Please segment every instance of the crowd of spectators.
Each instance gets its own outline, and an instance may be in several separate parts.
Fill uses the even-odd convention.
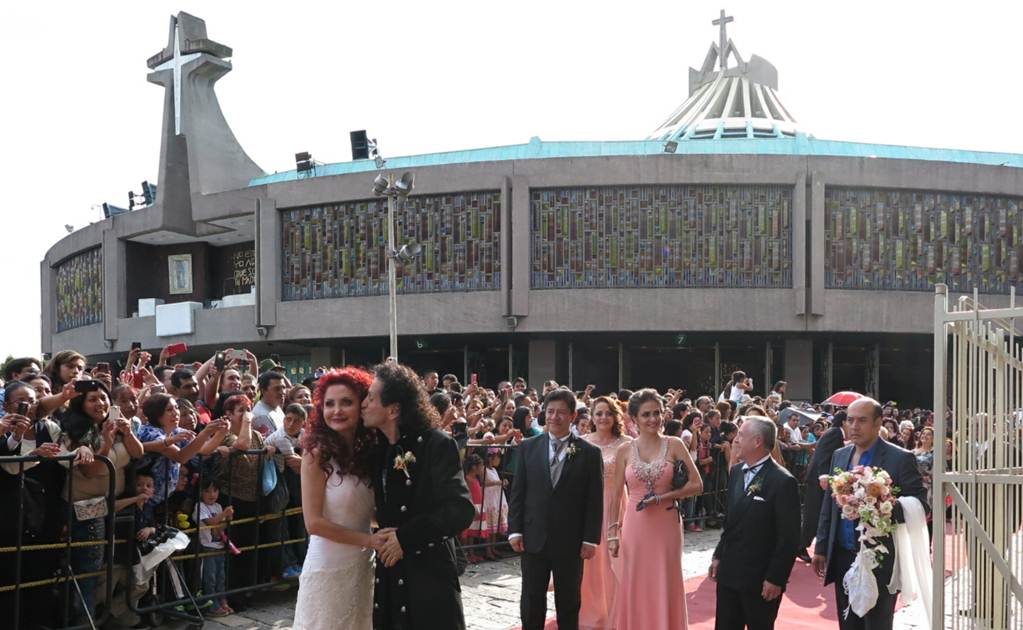
[[[226,615],[250,605],[255,591],[237,590],[258,585],[283,588],[301,573],[305,533],[300,513],[300,482],[303,427],[312,412],[312,392],[322,368],[302,383],[292,383],[279,363],[244,350],[224,349],[200,363],[176,364],[168,346],[157,359],[141,349],[132,350],[122,365],[89,362],[76,351],[59,352],[47,364],[32,358],[10,360],[3,368],[0,456],[34,456],[30,462],[3,463],[0,475],[2,510],[20,517],[0,519],[0,537],[9,544],[54,546],[25,552],[17,570],[9,557],[0,563],[0,585],[44,580],[66,574],[68,560],[82,593],[67,611],[48,603],[62,583],[21,590],[21,626],[57,625],[63,614],[80,621],[87,616],[132,615],[124,601],[139,609],[180,597],[177,589],[164,588],[158,576],[140,584],[130,568],[179,529],[191,533],[190,559],[179,561],[185,581],[211,616]],[[704,494],[684,501],[679,514],[691,532],[722,526],[729,469],[737,463],[731,444],[745,415],[773,418],[780,428],[775,458],[811,486],[830,460],[814,452],[827,431],[841,427],[842,412],[822,406],[795,405],[786,399],[783,380],[761,397],[747,374],[736,372],[720,393],[691,396],[682,388],[664,391],[664,432],[682,438],[703,478]],[[550,380],[535,388],[521,377],[485,388],[474,377],[464,386],[454,374],[424,373],[421,381],[441,417],[441,426],[458,442],[477,516],[461,538],[466,562],[479,562],[509,554],[507,490],[515,469],[516,444],[543,432],[543,399],[562,385]],[[934,449],[933,417],[927,410],[902,410],[887,403],[882,437],[915,452],[928,484]],[[578,437],[597,430],[593,417],[613,411],[625,436],[639,434],[627,407],[632,391],[599,392],[591,385],[576,393],[578,404],[572,430]],[[113,483],[116,544],[107,557],[107,497]],[[157,623],[151,614],[131,619],[140,628]],[[112,556],[114,584],[107,585],[104,569]],[[61,547],[67,540],[94,545]],[[256,518],[271,513],[287,515],[270,519]],[[0,601],[15,597],[5,590]]]

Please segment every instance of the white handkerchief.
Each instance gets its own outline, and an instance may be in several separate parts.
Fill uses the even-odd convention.
[[[766,502],[766,499],[761,496],[757,496],[759,495],[753,497],[753,500],[756,501]]]

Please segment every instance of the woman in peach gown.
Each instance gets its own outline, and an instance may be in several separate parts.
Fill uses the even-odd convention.
[[[579,624],[581,630],[614,630],[614,605],[617,587],[618,561],[611,558],[605,541],[601,540],[594,557],[585,562],[581,590],[581,601]],[[620,495],[617,504],[612,507],[613,482],[617,449],[623,444],[632,440],[624,432],[623,416],[617,405],[609,397],[599,397],[592,403],[592,416],[595,430],[583,438],[601,449],[604,475],[604,525],[621,521],[623,504]]]
[[[612,502],[619,500],[623,486],[627,487],[623,523],[609,523],[607,530],[608,547],[612,558],[621,557],[621,563],[615,605],[616,630],[646,630],[651,628],[674,630],[687,628],[682,567],[682,529],[677,511],[672,506],[672,501],[700,494],[702,490],[701,478],[684,443],[679,438],[662,435],[663,424],[662,401],[655,390],[645,389],[636,393],[630,401],[630,413],[637,421],[640,437],[618,448]],[[673,464],[683,461],[688,470],[688,483],[676,490],[672,489]]]

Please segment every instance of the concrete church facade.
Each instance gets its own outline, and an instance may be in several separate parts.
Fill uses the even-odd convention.
[[[836,389],[853,388],[912,405],[929,406],[933,285],[941,281],[957,294],[979,292],[985,306],[1006,305],[1023,272],[1023,156],[819,140],[803,132],[777,96],[777,70],[761,57],[743,57],[722,31],[700,70],[690,69],[690,96],[649,138],[630,142],[547,142],[387,159],[383,171],[415,172],[416,188],[396,212],[396,241],[422,243],[423,253],[398,267],[400,358],[412,364],[490,383],[514,375],[608,389],[646,385],[720,391],[726,374],[741,367],[754,377],[758,392],[783,377],[793,399],[816,399]],[[369,159],[267,175],[243,152],[218,105],[213,84],[230,69],[230,49],[209,39],[203,21],[184,13],[172,17],[169,46],[149,60],[150,81],[166,87],[158,193],[149,207],[115,215],[74,232],[54,245],[41,263],[43,351],[74,348],[96,359],[122,354],[137,340],[149,349],[185,340],[196,359],[229,345],[278,354],[298,374],[317,365],[381,361],[387,348],[386,204],[371,193],[377,166]]]

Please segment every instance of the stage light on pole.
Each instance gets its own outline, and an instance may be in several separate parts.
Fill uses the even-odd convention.
[[[410,172],[404,172],[399,180],[394,183],[393,187],[398,195],[405,197],[410,193],[414,186],[414,175]]]
[[[398,199],[405,199],[414,187],[414,173],[406,172],[396,179],[383,173],[377,174],[371,187],[375,196],[387,196],[387,263],[389,310],[389,335],[390,357],[397,361],[398,357],[397,327],[396,276],[396,265],[399,258],[405,262],[410,261],[421,252],[422,248],[418,243],[407,243],[399,251],[395,247],[395,221],[394,216]],[[386,161],[380,156],[376,140],[372,139],[368,141],[370,155],[374,158],[377,168],[382,168]]]
[[[675,153],[678,147],[678,141],[670,140],[665,143],[664,148],[664,153]]]

